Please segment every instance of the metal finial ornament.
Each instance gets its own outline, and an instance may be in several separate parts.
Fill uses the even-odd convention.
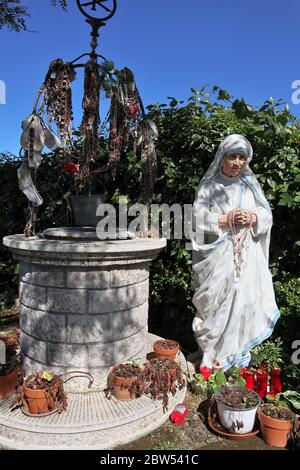
[[[103,22],[111,18],[115,14],[117,6],[117,0],[94,0],[90,1],[82,0],[77,0],[77,4],[80,11],[85,16],[89,19],[95,19]]]
[[[109,20],[115,14],[117,7],[117,0],[94,0],[90,1],[82,0],[77,0],[77,5],[81,13],[87,18],[85,22],[89,23],[92,29],[91,35],[92,39],[91,42],[91,46],[92,50],[90,54],[91,58],[96,61],[97,57],[96,50],[98,46],[99,30],[102,26],[105,26],[105,21]]]

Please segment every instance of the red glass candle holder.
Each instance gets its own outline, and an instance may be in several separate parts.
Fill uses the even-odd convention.
[[[254,390],[255,384],[255,376],[254,372],[247,368],[243,370],[240,375],[243,377],[246,383],[245,385],[247,389],[249,389]]]
[[[277,393],[281,393],[283,388],[282,381],[282,368],[278,367],[274,367],[271,371],[270,373],[271,379],[271,391]]]
[[[256,391],[261,398],[264,399],[267,393],[268,381],[268,373],[267,371],[262,369],[258,369],[257,371],[256,378]]]

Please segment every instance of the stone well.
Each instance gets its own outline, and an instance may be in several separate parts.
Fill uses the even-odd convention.
[[[110,366],[134,357],[145,358],[146,352],[148,326],[149,264],[167,244],[165,239],[147,239],[96,241],[81,237],[68,239],[37,237],[25,238],[23,234],[4,237],[3,242],[11,251],[20,264],[20,304],[21,350],[23,364],[26,374],[39,370],[50,370],[60,374],[76,370],[91,373],[95,379],[94,386],[105,385]],[[80,381],[75,381],[77,389],[81,389]]]

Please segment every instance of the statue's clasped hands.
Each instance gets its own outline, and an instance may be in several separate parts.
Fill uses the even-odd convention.
[[[249,210],[245,209],[236,209],[234,215],[234,223],[237,225],[246,226],[250,226],[256,223],[257,219],[256,214],[250,212]]]
[[[219,226],[223,227],[227,227],[230,226],[230,223],[236,225],[248,227],[250,227],[256,224],[257,222],[257,217],[255,213],[251,213],[249,210],[245,209],[234,209],[236,210],[232,211],[227,214],[220,214],[219,217]]]
[[[240,225],[244,226],[249,225],[251,220],[251,216],[249,211],[244,209],[236,209],[235,213],[234,214],[234,222],[236,225]]]

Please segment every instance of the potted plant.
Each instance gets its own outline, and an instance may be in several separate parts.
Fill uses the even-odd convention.
[[[281,338],[278,338],[273,341],[266,341],[252,349],[251,352],[252,359],[251,360],[251,364],[259,368],[267,370],[270,372],[273,368],[279,367],[283,362],[283,350],[282,346],[283,342],[282,342]]]
[[[6,398],[12,395],[19,384],[22,380],[21,373],[19,366],[19,328],[15,328],[6,332],[1,332],[0,339],[3,343],[5,347],[5,359],[2,364],[0,359],[0,399]]]
[[[121,400],[129,400],[137,398],[143,394],[148,395],[154,400],[162,400],[164,412],[167,409],[169,394],[175,395],[177,388],[182,388],[185,384],[183,373],[181,366],[173,360],[157,358],[154,358],[144,364],[141,368],[135,359],[133,361],[115,365],[111,370],[108,377],[107,389],[105,391],[108,399],[112,395]]]
[[[60,413],[67,409],[67,398],[64,389],[62,376],[53,374],[53,373],[47,371],[30,374],[24,381],[23,385],[19,387],[18,393],[12,407],[14,409],[20,406],[24,406],[28,408],[29,413],[35,415],[46,414],[53,411],[57,411]]]
[[[262,435],[265,442],[270,446],[283,448],[287,445],[288,439],[293,437],[296,435],[299,428],[299,423],[296,415],[286,407],[277,405],[273,403],[263,403],[258,410],[258,416],[260,423]]]
[[[137,398],[141,396],[145,390],[145,384],[144,380],[143,369],[139,365],[138,360],[134,360],[122,364],[118,364],[113,367],[109,373],[106,392],[106,396],[108,397],[112,395],[119,400],[131,400]]]
[[[281,366],[283,362],[283,351],[281,338],[278,338],[273,341],[266,341],[254,348],[251,352],[252,357],[251,364],[257,367],[256,382],[257,380],[257,391],[261,398],[265,398],[268,388],[269,375],[271,379],[271,390],[276,393],[282,392],[282,373],[283,371]]]
[[[245,379],[243,378],[242,371],[238,368],[233,366],[225,372],[221,369],[218,368],[214,369],[204,366],[199,369],[199,373],[194,374],[194,378],[192,381],[189,377],[189,383],[190,389],[192,393],[201,394],[206,394],[207,398],[211,398],[222,386],[227,385],[235,385],[245,387],[246,383]]]
[[[154,342],[153,347],[154,352],[156,357],[161,359],[166,358],[166,359],[175,360],[177,354],[179,350],[179,343],[176,341],[168,339],[162,339]]]
[[[163,406],[163,411],[167,410],[169,397],[170,392],[174,396],[178,388],[181,389],[184,387],[185,383],[184,375],[181,366],[173,360],[163,358],[153,358],[144,365],[144,379],[146,386],[145,393],[149,394],[153,400],[162,400]]]
[[[221,423],[225,429],[232,433],[243,434],[251,432],[254,426],[257,409],[261,401],[259,395],[254,391],[241,386],[231,385],[226,385],[221,387],[214,396],[217,406],[219,418]]]

